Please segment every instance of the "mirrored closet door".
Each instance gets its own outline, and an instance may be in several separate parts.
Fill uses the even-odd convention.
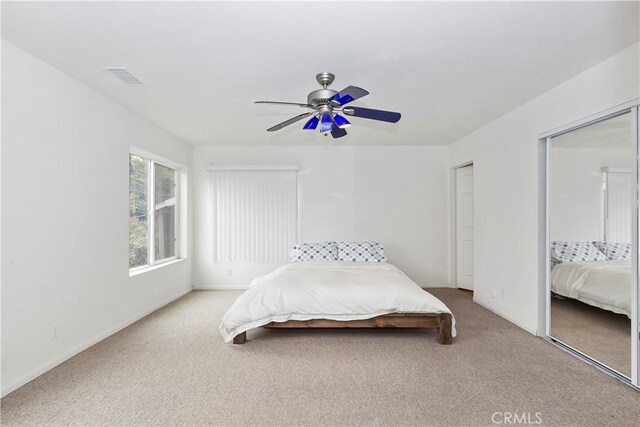
[[[634,233],[637,233],[636,195],[637,189],[637,137],[634,130],[636,109],[630,109],[617,115],[570,130],[547,139],[548,161],[548,234],[549,253],[548,300],[549,336],[555,341],[591,359],[624,377],[631,379],[637,363],[637,332],[632,320],[637,302],[637,265]]]

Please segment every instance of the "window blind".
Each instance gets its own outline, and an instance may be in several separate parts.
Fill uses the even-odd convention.
[[[212,169],[210,173],[212,195],[214,243],[214,262],[287,262],[289,247],[297,241],[298,220],[297,213],[297,172],[293,170],[237,170],[233,169],[223,170]]]
[[[632,174],[628,171],[617,170],[619,171],[605,171],[605,188],[606,190],[604,203],[605,237],[605,241],[615,243],[630,243],[632,235],[631,221],[632,203]]]

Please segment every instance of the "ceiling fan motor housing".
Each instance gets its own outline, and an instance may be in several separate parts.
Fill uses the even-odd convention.
[[[307,103],[316,107],[322,105],[328,105],[333,97],[339,92],[329,89],[319,89],[308,94]]]

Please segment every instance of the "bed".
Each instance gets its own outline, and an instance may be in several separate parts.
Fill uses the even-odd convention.
[[[238,298],[224,316],[219,329],[225,341],[243,345],[246,341],[246,331],[259,327],[277,328],[436,328],[437,341],[442,344],[451,344],[456,334],[455,319],[447,306],[434,296],[425,291],[395,266],[386,262],[314,261],[310,262],[296,262],[285,265],[266,275],[253,279],[249,289]]]
[[[589,305],[631,317],[631,264],[629,260],[616,261],[611,259],[603,261],[571,262],[557,264],[551,271],[551,291],[559,296],[575,299]]]

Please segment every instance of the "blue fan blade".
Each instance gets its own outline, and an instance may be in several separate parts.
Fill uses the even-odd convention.
[[[331,135],[332,135],[334,139],[340,138],[347,135],[347,133],[345,129],[338,128],[335,124],[334,125],[331,131]]]
[[[371,109],[359,107],[349,107],[342,110],[343,113],[350,116],[394,123],[398,122],[401,117],[401,113],[379,110]]]
[[[363,97],[369,94],[369,92],[361,88],[353,86],[348,86],[335,95],[334,95],[333,99],[341,105],[345,105],[350,102]]]

